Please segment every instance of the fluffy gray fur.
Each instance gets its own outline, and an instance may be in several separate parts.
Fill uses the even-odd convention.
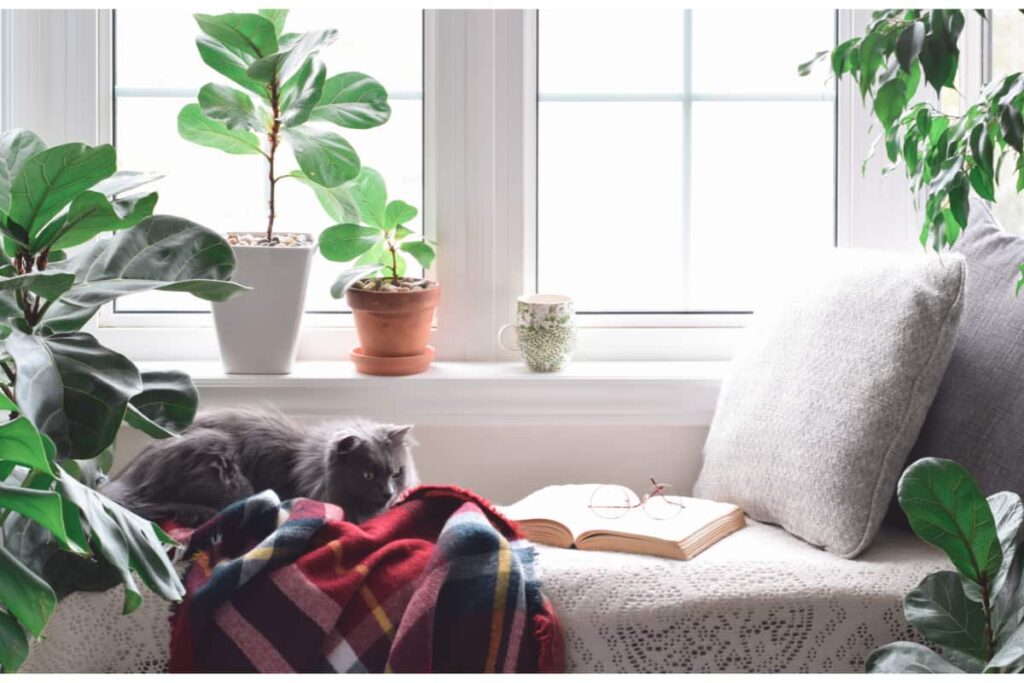
[[[331,422],[315,427],[302,426],[279,412],[249,409],[231,409],[204,413],[179,437],[154,442],[117,476],[101,488],[102,492],[148,520],[170,518],[192,526],[207,520],[226,505],[258,491],[273,489],[282,500],[305,497],[335,504],[343,508],[348,520],[360,523],[384,511],[401,492],[419,483],[410,448],[415,444],[409,435],[411,427],[376,423],[359,419]]]

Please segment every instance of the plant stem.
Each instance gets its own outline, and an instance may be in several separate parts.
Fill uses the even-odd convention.
[[[268,136],[269,148],[267,156],[268,166],[268,176],[270,184],[269,195],[269,212],[266,238],[269,243],[273,238],[273,228],[276,215],[275,200],[276,183],[278,179],[275,175],[275,163],[276,153],[280,140],[280,95],[276,76],[269,85],[271,110],[272,110],[272,124]]]
[[[996,650],[996,645],[992,625],[992,616],[989,591],[989,583],[987,577],[982,576],[980,584],[983,612],[985,618],[984,629],[984,634],[987,658],[991,659]]]
[[[390,251],[392,263],[391,267],[392,271],[392,278],[393,282],[397,284],[398,280],[397,265],[397,252],[395,244],[389,240],[388,247]]]

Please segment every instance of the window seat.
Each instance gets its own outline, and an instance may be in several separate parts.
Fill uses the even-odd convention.
[[[545,594],[551,599],[564,630],[568,671],[582,672],[694,671],[699,672],[859,672],[870,650],[889,641],[914,638],[902,615],[902,597],[928,573],[948,567],[943,555],[905,532],[885,529],[871,548],[857,560],[844,560],[807,545],[779,528],[753,523],[688,562],[617,553],[589,552],[538,547]],[[168,656],[170,607],[143,587],[144,605],[132,615],[121,616],[123,592],[120,586],[104,593],[76,593],[60,603],[43,641],[35,643],[24,672],[154,672],[164,670]]]

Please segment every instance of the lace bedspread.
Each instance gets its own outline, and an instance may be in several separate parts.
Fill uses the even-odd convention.
[[[570,671],[625,672],[862,672],[866,656],[877,646],[894,640],[916,639],[902,616],[902,597],[930,572],[950,568],[944,555],[905,532],[887,530],[857,560],[844,560],[808,545],[778,528],[750,522],[748,527],[726,538],[688,563],[635,555],[540,548],[539,561],[545,593],[552,602],[565,630],[567,664]]]
[[[903,532],[886,531],[861,558],[846,561],[807,545],[780,529],[751,522],[747,528],[728,537],[692,561],[684,562],[617,553],[585,552],[541,547],[539,555],[545,592],[552,601],[565,631],[567,664],[570,671],[627,672],[656,671],[737,672],[862,672],[865,656],[879,644],[914,637],[902,617],[901,598],[929,572],[948,567],[943,555]],[[121,616],[122,588],[102,593],[75,593],[60,604],[46,631],[46,639],[35,644],[24,672],[157,672],[166,670],[170,607],[145,589],[143,605],[132,615]]]

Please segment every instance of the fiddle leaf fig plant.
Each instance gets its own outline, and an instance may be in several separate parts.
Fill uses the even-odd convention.
[[[196,42],[200,56],[207,65],[240,87],[210,82],[199,90],[197,102],[185,106],[178,115],[178,132],[184,139],[232,154],[263,156],[267,164],[268,210],[265,243],[274,244],[273,230],[276,216],[276,186],[279,181],[292,176],[318,188],[335,188],[358,176],[361,161],[353,147],[337,129],[368,129],[384,124],[391,114],[386,89],[372,77],[354,71],[329,76],[317,53],[338,38],[334,29],[314,30],[299,34],[285,31],[286,10],[260,10],[256,13],[193,14],[202,34]],[[279,154],[283,143],[290,145],[299,169],[290,173],[278,172]]]
[[[319,239],[319,251],[328,260],[345,263],[352,262],[354,267],[342,273],[331,287],[333,298],[340,299],[346,290],[361,280],[380,274],[384,280],[396,284],[404,277],[408,267],[406,255],[410,256],[425,269],[430,267],[436,256],[436,244],[419,236],[404,225],[418,216],[418,209],[401,200],[388,200],[385,183],[381,175],[372,168],[363,167],[358,177],[341,188],[358,213],[358,218],[349,218],[353,210],[346,203],[335,208],[322,198],[321,202],[336,220],[343,221],[324,230]]]
[[[961,465],[949,460],[925,458],[908,467],[898,485],[898,499],[916,535],[945,552],[955,570],[932,573],[904,598],[904,614],[909,623],[940,652],[916,642],[895,642],[876,649],[867,660],[868,673],[1024,673],[1024,546],[1021,542],[1024,508],[1019,493],[1001,492],[985,497],[969,473]]]
[[[18,670],[27,655],[29,636],[41,636],[60,596],[75,587],[71,565],[88,572],[102,567],[125,587],[124,612],[135,610],[141,599],[136,577],[166,600],[180,600],[185,591],[165,551],[173,543],[156,525],[129,512],[90,487],[111,462],[112,445],[123,422],[157,438],[169,437],[192,422],[199,397],[189,377],[179,372],[141,373],[127,357],[106,347],[82,328],[102,305],[124,294],[153,290],[183,291],[211,301],[223,301],[246,288],[230,281],[235,256],[222,236],[182,218],[152,215],[158,194],[140,189],[157,177],[150,174],[117,173],[114,148],[74,143],[48,147],[32,131],[14,130],[0,134],[0,233],[4,245],[0,263],[0,413],[8,417],[0,423],[0,655],[0,671]],[[108,239],[94,240],[100,233],[114,233]],[[78,247],[70,258],[62,250]]]
[[[855,82],[863,99],[869,101],[882,130],[871,149],[882,143],[890,165],[883,172],[891,172],[901,163],[915,195],[924,195],[924,220],[920,235],[921,243],[938,251],[953,245],[968,223],[970,209],[968,195],[970,190],[992,202],[1002,167],[1016,171],[1016,191],[1024,191],[1024,73],[1013,73],[984,86],[977,101],[958,114],[945,112],[928,101],[929,89],[934,91],[935,101],[941,102],[944,89],[956,89],[959,60],[959,40],[966,22],[962,11],[955,9],[889,9],[874,12],[864,35],[843,42],[830,51],[819,52],[812,60],[798,67],[801,74],[808,75],[816,62],[826,61],[837,78],[848,74]],[[1018,291],[1024,283],[1024,267],[1022,263]],[[985,20],[989,19],[986,10],[975,10]]]

